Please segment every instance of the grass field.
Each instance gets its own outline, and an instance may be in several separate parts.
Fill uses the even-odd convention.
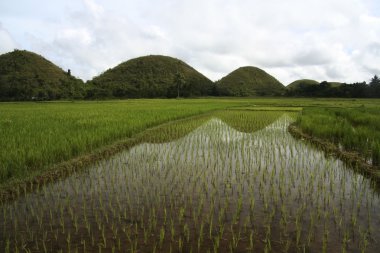
[[[221,110],[157,126],[134,135],[140,141],[136,146],[75,172],[70,176],[49,184],[37,184],[31,193],[26,186],[18,191],[15,200],[0,202],[0,251],[7,252],[214,252],[377,252],[379,247],[380,197],[371,180],[352,170],[342,161],[326,154],[307,142],[293,138],[287,131],[289,124],[295,121],[300,112],[281,107],[278,111],[266,106],[261,109],[250,100],[252,110],[245,100],[238,100],[232,103],[243,106],[226,110]],[[263,100],[254,102],[267,103]]]

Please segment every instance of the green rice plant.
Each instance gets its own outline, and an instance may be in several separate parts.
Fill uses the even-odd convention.
[[[5,253],[10,253],[10,240],[9,239],[10,238],[6,239],[5,248]]]
[[[350,240],[349,238],[349,234],[347,230],[346,232],[345,230],[342,243],[342,252],[347,252],[347,246]]]
[[[71,245],[71,236],[70,232],[68,232],[66,240],[67,244],[67,248],[70,253]]]
[[[252,230],[249,235],[249,245],[248,250],[253,251],[254,247],[254,239],[253,235],[254,237],[254,233]]]
[[[238,248],[239,241],[241,240],[241,231],[239,230],[237,234],[235,234],[233,228],[231,228],[232,236],[232,249],[235,250]]]
[[[204,228],[204,224],[203,220],[202,220],[199,231],[199,244],[203,242]]]
[[[173,220],[171,218],[171,222],[170,225],[171,223],[170,227],[171,235],[171,239],[173,242],[176,234],[176,230],[175,229]]]
[[[190,232],[189,228],[187,224],[184,224],[183,228],[183,232],[185,239],[186,237],[186,242],[189,243],[190,239]]]
[[[359,230],[360,238],[360,252],[362,252],[362,253],[366,252],[366,250],[369,244],[368,235],[368,233],[361,230]]]
[[[159,244],[159,248],[163,248],[162,247],[165,237],[165,229],[162,227],[161,226],[160,233]]]
[[[183,242],[182,237],[179,237],[178,242],[178,248],[179,252],[183,252]]]
[[[178,215],[178,222],[181,224],[183,220],[184,217],[185,209],[184,207],[180,207]]]

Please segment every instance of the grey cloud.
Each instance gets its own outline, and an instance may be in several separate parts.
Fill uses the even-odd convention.
[[[380,43],[376,42],[369,44],[356,54],[353,58],[353,60],[359,63],[362,70],[367,73],[368,76],[372,76],[376,74],[379,75],[380,73]]]
[[[369,53],[377,57],[380,57],[380,43],[371,43],[367,48],[368,53]]]
[[[302,52],[301,52],[294,57],[293,62],[294,64],[303,66],[316,65],[323,65],[328,63],[331,61],[330,57],[323,52],[316,50],[311,49],[313,50],[309,50]]]
[[[329,81],[338,80],[344,77],[344,75],[339,69],[334,66],[328,66],[328,68],[327,66],[325,70]]]

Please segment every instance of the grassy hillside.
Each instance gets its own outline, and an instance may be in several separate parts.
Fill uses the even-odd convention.
[[[329,83],[331,87],[339,87],[344,83],[340,82],[328,82],[328,85]]]
[[[80,80],[73,77],[51,62],[39,55],[28,51],[14,50],[15,51],[0,55],[0,100],[34,100],[32,99],[42,100],[66,98],[79,98],[82,96],[83,82]]]
[[[342,83],[336,82],[330,82],[324,81],[320,83],[314,80],[306,79],[300,79],[302,80],[297,80],[289,84],[286,88],[286,95],[291,96],[295,96],[318,97],[328,97],[341,96],[342,91],[344,95],[345,91],[339,89],[342,87]]]
[[[96,77],[89,83],[92,88],[87,96],[92,97],[104,97],[133,98],[146,97],[144,98],[161,97],[176,97],[178,92],[177,88],[178,82],[180,85],[179,92],[181,97],[204,96],[211,95],[213,91],[213,83],[207,78],[193,68],[182,61],[174,58],[165,56],[152,55],[137,58],[124,62]]]
[[[249,67],[242,67],[232,72],[225,77],[220,80],[217,84],[217,88],[220,95],[233,96],[244,96],[267,95],[280,95],[284,93],[285,89],[283,85],[275,78],[259,68],[253,67],[247,66]]]
[[[300,79],[302,80],[297,80],[291,83],[287,86],[285,87],[288,89],[297,89],[302,86],[319,85],[319,82],[315,81],[316,80],[306,79]]]

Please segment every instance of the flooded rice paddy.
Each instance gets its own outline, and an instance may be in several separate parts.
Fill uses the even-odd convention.
[[[0,252],[10,252],[376,252],[380,245],[380,200],[378,191],[368,179],[350,169],[342,162],[300,140],[295,139],[286,131],[295,113],[230,111],[189,122],[184,121],[153,132],[140,144],[107,160],[98,162],[93,166],[50,185],[40,186],[30,194],[25,188],[16,200],[2,203],[0,207]],[[176,139],[168,140],[174,135]]]

